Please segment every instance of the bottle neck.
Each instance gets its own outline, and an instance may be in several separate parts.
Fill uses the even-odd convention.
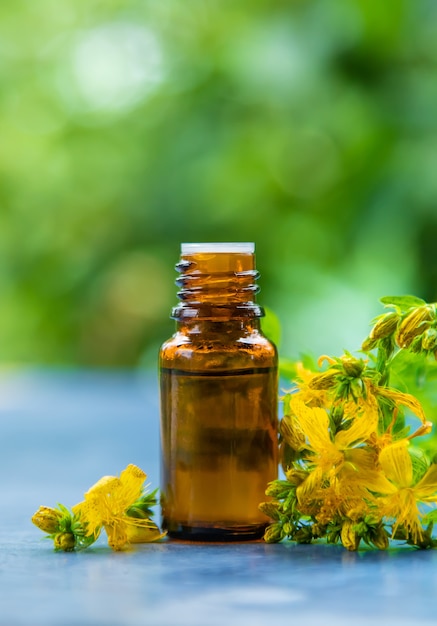
[[[199,318],[177,319],[177,331],[192,337],[207,335],[210,340],[214,340],[214,338],[221,340],[225,334],[230,338],[246,336],[259,333],[260,329],[260,319],[253,317],[229,319],[230,318],[217,318],[213,320],[212,319]]]
[[[256,281],[259,275],[255,268],[254,254],[249,253],[220,252],[216,253],[196,253],[182,255],[180,262],[175,266],[180,275],[175,283],[181,288],[177,297],[182,301],[172,310],[172,316],[175,320],[186,323],[192,320],[200,320],[220,321],[261,318],[265,312],[255,301],[256,294],[259,290]]]

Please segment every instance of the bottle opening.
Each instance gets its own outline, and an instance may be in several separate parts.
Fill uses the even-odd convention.
[[[176,281],[177,286],[181,288],[177,295],[181,302],[173,311],[172,316],[177,320],[192,318],[205,319],[244,318],[248,317],[257,318],[263,315],[262,308],[254,301],[259,289],[256,283],[259,274],[255,267],[254,242],[208,242],[206,243],[181,243],[181,259],[175,268],[180,274]]]
[[[231,253],[250,254],[254,254],[255,248],[255,244],[252,242],[212,242],[208,243],[181,243],[181,254],[185,255],[201,253]]]

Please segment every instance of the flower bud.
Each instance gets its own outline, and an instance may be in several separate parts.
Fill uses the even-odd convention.
[[[328,370],[328,371],[315,375],[309,382],[309,388],[316,390],[325,390],[330,389],[334,387],[336,383],[336,378],[338,375],[338,371]]]
[[[425,350],[433,351],[437,349],[437,330],[434,328],[428,328],[422,335],[421,347]]]
[[[279,480],[275,480],[268,484],[265,494],[275,499],[283,498],[287,496],[289,492],[290,486],[287,481]]]
[[[373,340],[377,340],[382,339],[390,335],[396,331],[399,322],[401,318],[397,313],[393,312],[388,312],[379,317],[378,321],[376,323],[373,327],[370,333],[369,338]]]
[[[358,378],[361,376],[363,371],[365,367],[365,364],[363,360],[350,357],[342,356],[341,360],[343,368],[347,376]]]
[[[281,421],[279,426],[279,430],[281,435],[286,443],[294,450],[300,450],[304,446],[305,442],[305,438],[302,432],[296,426],[293,422],[293,418],[289,415],[285,415]]]
[[[277,522],[280,518],[280,514],[279,516],[278,507],[281,505],[277,502],[264,502],[259,505],[259,509],[266,515],[272,519],[276,520]]]
[[[54,546],[56,550],[60,550],[68,552],[74,550],[75,544],[75,536],[71,533],[65,532],[63,533],[58,533],[54,538]]]
[[[341,541],[343,545],[346,549],[350,551],[354,551],[358,550],[359,545],[361,538],[359,537],[354,529],[355,524],[352,520],[347,520],[342,524],[341,535]]]
[[[377,343],[377,340],[371,339],[369,336],[362,344],[361,349],[365,352],[371,351],[372,350],[376,347]]]
[[[316,538],[323,537],[326,533],[327,528],[326,525],[320,524],[318,523],[314,523],[312,527],[312,534],[314,538]]]
[[[404,318],[398,329],[396,337],[396,341],[400,348],[408,348],[411,344],[415,337],[422,334],[427,328],[433,320],[435,316],[432,310],[427,304],[416,308]]]
[[[299,486],[299,485],[303,483],[305,479],[310,475],[307,471],[301,470],[289,469],[291,470],[286,471],[286,477],[289,482],[293,485]]]
[[[264,536],[264,541],[267,543],[276,543],[281,541],[283,537],[283,534],[282,530],[281,525],[276,523],[271,525],[267,527]]]
[[[31,521],[41,530],[50,534],[55,533],[59,531],[59,523],[63,516],[59,510],[44,506],[40,506],[37,512],[32,516]]]
[[[297,542],[303,544],[308,544],[312,542],[313,536],[312,530],[311,526],[303,526],[294,534],[293,539]]]
[[[389,539],[386,531],[383,526],[379,526],[371,540],[372,544],[377,548],[381,550],[387,549],[389,545]]]
[[[404,541],[408,539],[408,533],[406,529],[402,526],[397,526],[393,534],[392,535],[392,539]]]

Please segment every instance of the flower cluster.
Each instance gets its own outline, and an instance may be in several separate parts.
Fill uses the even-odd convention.
[[[151,507],[156,504],[156,491],[150,494],[144,492],[144,482],[148,476],[139,468],[131,464],[122,471],[119,477],[111,476],[104,476],[85,493],[84,501],[74,506],[71,511],[61,504],[56,508],[41,506],[32,518],[32,522],[52,539],[56,550],[69,551],[86,548],[97,540],[102,530],[106,532],[110,547],[118,551],[130,544],[151,542],[161,539],[164,535],[151,519],[152,515]]]
[[[437,356],[437,315],[435,303],[429,304],[418,298],[410,296],[392,297],[382,298],[381,302],[394,310],[383,314],[377,318],[369,336],[363,344],[363,349],[367,351],[386,343],[392,349],[396,346],[403,349],[408,349],[416,353],[424,352]]]
[[[430,433],[433,424],[426,419],[421,403],[414,395],[389,384],[397,353],[404,351],[425,356],[437,354],[437,344],[432,341],[433,332],[437,334],[436,307],[409,296],[402,298],[384,298],[383,303],[395,310],[376,319],[370,335],[364,343],[365,358],[356,358],[348,353],[339,358],[320,357],[318,368],[309,368],[296,364],[296,385],[284,398],[284,415],[280,424],[280,447],[285,479],[270,483],[266,493],[272,499],[259,506],[273,521],[264,533],[266,542],[277,542],[287,537],[303,544],[323,538],[332,543],[340,542],[349,550],[357,550],[361,542],[380,549],[388,548],[389,539],[401,539],[412,545],[423,548],[437,546],[437,541],[432,537],[433,523],[437,516],[437,465],[429,462],[426,453],[411,444],[416,437]],[[416,420],[416,426],[412,431],[405,418]]]

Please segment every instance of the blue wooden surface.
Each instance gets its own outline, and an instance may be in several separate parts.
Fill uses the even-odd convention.
[[[102,539],[90,549],[79,553],[54,553],[50,543],[42,539],[43,534],[30,523],[30,517],[40,504],[51,506],[60,501],[69,506],[82,499],[83,492],[104,474],[117,474],[129,463],[135,463],[148,472],[152,486],[159,486],[159,427],[157,381],[154,376],[138,373],[13,372],[0,375],[0,468],[2,477],[0,539],[0,625],[112,626],[137,624],[204,626],[286,624],[347,626],[382,625],[388,626],[433,625],[437,623],[437,551],[418,551],[400,546],[387,552],[369,551],[349,553],[339,546],[249,543],[245,544],[195,544],[171,542],[138,546],[123,553],[113,553]]]

